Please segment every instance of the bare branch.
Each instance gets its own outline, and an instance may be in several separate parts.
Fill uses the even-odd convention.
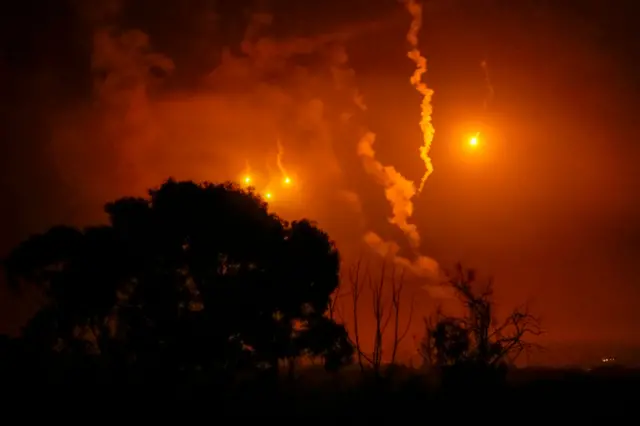
[[[350,279],[352,299],[352,307],[354,322],[354,328],[355,346],[357,353],[358,361],[361,371],[364,371],[363,361],[362,363],[363,354],[361,348],[359,336],[359,331],[357,309],[361,289],[360,278],[360,273],[361,259],[358,259],[356,265],[350,269]]]
[[[462,318],[445,317],[439,310],[433,322],[431,318],[425,320],[425,336],[421,345],[421,354],[426,362],[435,363],[455,363],[469,360],[487,365],[495,365],[506,361],[513,362],[521,353],[529,351],[539,346],[525,340],[527,336],[537,336],[542,334],[539,319],[530,314],[527,308],[517,308],[498,326],[493,314],[493,279],[489,278],[483,288],[477,289],[475,270],[465,269],[458,263],[449,279],[449,283],[457,294],[460,301],[466,309],[466,316]]]

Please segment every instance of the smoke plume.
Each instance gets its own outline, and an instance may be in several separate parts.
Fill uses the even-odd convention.
[[[371,175],[383,186],[386,198],[389,202],[392,208],[392,215],[389,219],[390,223],[397,226],[406,236],[411,246],[415,249],[419,248],[420,242],[420,237],[416,225],[408,222],[413,212],[413,204],[411,200],[416,192],[413,182],[407,179],[392,166],[385,166],[376,160],[373,145],[375,138],[375,134],[369,131],[359,141],[357,149],[358,154],[361,158],[366,172]]]
[[[63,221],[85,223],[105,220],[101,208],[105,201],[127,194],[139,195],[168,177],[201,181],[241,180],[251,163],[251,183],[257,186],[276,178],[270,175],[267,163],[277,164],[280,174],[299,176],[305,186],[283,206],[277,206],[278,192],[274,194],[274,209],[285,218],[305,216],[315,219],[338,241],[346,220],[351,224],[348,233],[360,229],[362,208],[354,190],[343,177],[339,159],[334,149],[331,109],[335,103],[334,86],[331,76],[331,51],[362,29],[356,26],[300,37],[275,34],[273,16],[263,12],[250,15],[245,30],[236,42],[225,40],[202,51],[216,63],[187,84],[179,80],[183,71],[199,58],[192,56],[186,59],[162,51],[151,35],[135,28],[124,27],[120,2],[112,2],[105,11],[79,1],[92,40],[91,51],[92,94],[89,102],[62,106],[50,120],[52,126],[50,143],[57,172],[74,196],[74,204],[67,207]],[[223,23],[212,14],[210,22],[214,32],[224,35]],[[286,172],[283,166],[283,140],[287,143]],[[268,146],[278,139],[278,153],[273,152]]]
[[[278,148],[276,159],[277,166],[283,178],[288,178],[289,175],[284,167],[282,160],[282,156],[284,155],[284,149],[280,140],[281,139],[277,139],[277,150]]]
[[[385,196],[391,207],[392,214],[388,221],[401,230],[406,237],[414,253],[418,253],[420,246],[420,236],[416,225],[410,222],[414,207],[412,199],[416,194],[416,189],[414,183],[402,175],[395,167],[382,164],[377,158],[373,147],[376,135],[365,124],[361,123],[361,135],[357,147],[357,153],[362,162],[365,172],[374,178],[376,182],[383,187]],[[348,65],[348,55],[343,47],[334,51],[332,72],[335,85],[338,90],[342,91],[345,97],[351,100],[350,107],[346,108],[342,115],[343,121],[349,122],[355,114],[366,112],[367,108],[364,98],[358,89],[356,84],[355,71]],[[364,236],[364,240],[376,253],[385,258],[390,258],[396,263],[412,271],[416,276],[434,278],[438,272],[438,265],[434,260],[418,254],[414,261],[399,255],[400,246],[392,241],[385,241],[376,233],[370,230]],[[410,33],[416,35],[420,25],[415,29],[415,18]]]
[[[425,164],[426,170],[419,185],[418,192],[422,191],[427,180],[433,171],[433,166],[429,154],[435,131],[431,120],[433,108],[431,103],[434,91],[421,80],[427,71],[427,60],[421,53],[418,48],[418,33],[422,25],[422,5],[415,0],[406,0],[405,5],[412,17],[409,31],[407,35],[407,40],[411,47],[408,56],[416,65],[416,69],[410,79],[411,83],[422,96],[420,125],[423,135],[423,144],[419,150],[421,158]]]

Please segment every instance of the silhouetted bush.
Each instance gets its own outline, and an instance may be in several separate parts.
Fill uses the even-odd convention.
[[[423,358],[425,367],[438,374],[441,385],[446,389],[470,388],[490,390],[499,389],[506,379],[507,365],[513,364],[518,356],[534,347],[534,344],[525,339],[530,335],[536,336],[542,333],[537,319],[524,309],[516,309],[501,323],[494,316],[493,289],[491,280],[478,286],[475,271],[465,269],[458,264],[453,274],[450,274],[448,284],[464,308],[465,314],[459,317],[445,315],[442,311],[438,311],[434,318],[425,318],[425,334],[420,346],[420,353]]]
[[[302,357],[322,357],[328,370],[335,370],[350,362],[353,351],[344,328],[325,315],[339,280],[339,255],[333,243],[324,232],[307,220],[288,223],[268,211],[266,204],[250,190],[244,190],[232,184],[200,184],[170,180],[144,198],[123,198],[105,206],[110,225],[79,229],[61,226],[30,238],[14,250],[5,263],[9,281],[15,285],[35,284],[45,292],[48,301],[23,330],[22,351],[29,356],[41,357],[62,382],[75,382],[118,379],[148,383],[179,383],[194,377],[229,378],[241,370],[277,372],[279,360]]]

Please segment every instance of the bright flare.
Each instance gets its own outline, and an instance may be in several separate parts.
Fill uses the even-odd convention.
[[[469,138],[468,143],[471,147],[475,147],[479,144],[479,140],[480,132],[477,132],[477,133]]]
[[[284,182],[285,185],[290,185],[291,183],[291,179],[289,177],[285,177],[283,182]]]
[[[244,182],[247,184],[251,183],[251,177],[249,176],[245,176],[244,178]]]
[[[267,199],[271,199],[272,198],[272,194],[269,192],[268,191],[265,195],[265,196]]]

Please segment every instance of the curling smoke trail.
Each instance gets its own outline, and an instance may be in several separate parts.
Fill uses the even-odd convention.
[[[376,179],[384,188],[386,197],[392,208],[392,215],[388,221],[397,226],[406,236],[412,248],[417,249],[420,244],[420,237],[416,225],[408,223],[413,211],[412,197],[416,194],[414,183],[406,178],[392,166],[385,166],[375,158],[375,153],[373,146],[375,139],[375,134],[365,127],[357,147],[357,152],[362,161],[365,171]],[[361,112],[366,111],[367,107],[362,96],[355,83],[355,71],[348,66],[348,56],[343,47],[337,47],[333,56],[332,72],[337,89],[345,92],[355,108]],[[343,119],[348,122],[356,111],[349,111],[343,113]]]
[[[434,92],[422,80],[423,75],[427,72],[427,60],[420,52],[418,48],[418,33],[422,25],[422,5],[415,0],[406,0],[405,4],[407,9],[413,18],[407,35],[407,39],[412,49],[408,53],[408,57],[416,63],[416,69],[410,79],[410,82],[423,97],[421,105],[421,118],[420,125],[423,135],[423,145],[420,149],[420,156],[424,163],[426,168],[425,174],[422,176],[418,191],[422,191],[427,179],[433,171],[433,165],[429,153],[434,136],[435,130],[432,124],[432,117],[433,108],[431,103]]]
[[[413,204],[411,200],[416,192],[414,183],[406,178],[392,166],[383,166],[375,157],[375,152],[373,148],[373,144],[375,140],[375,134],[369,131],[359,140],[357,151],[362,160],[366,172],[375,177],[384,188],[385,196],[389,202],[392,208],[392,215],[389,219],[389,222],[397,226],[406,236],[411,246],[416,250],[420,244],[420,237],[416,225],[408,222],[413,212]]]
[[[357,148],[357,153],[361,160],[365,171],[383,186],[386,199],[391,204],[392,214],[388,221],[399,228],[407,238],[416,256],[413,260],[399,255],[400,246],[393,241],[385,241],[373,231],[366,232],[363,239],[365,243],[383,258],[391,257],[396,264],[406,267],[417,276],[432,279],[439,274],[439,267],[436,261],[428,257],[419,254],[420,236],[416,225],[409,222],[413,212],[413,204],[412,199],[416,193],[415,183],[406,178],[392,166],[386,166],[376,159],[374,147],[375,134],[363,125],[362,132]],[[355,81],[355,72],[348,64],[348,57],[343,46],[338,46],[333,53],[332,72],[336,88],[346,94],[352,103],[353,110],[345,111],[342,115],[343,122],[348,122],[356,115],[367,110],[363,97],[357,88]]]

